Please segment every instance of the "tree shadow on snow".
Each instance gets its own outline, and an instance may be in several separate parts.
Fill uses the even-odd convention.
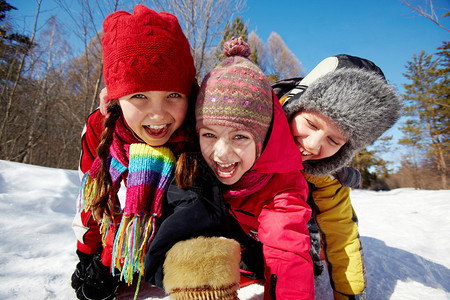
[[[443,265],[435,263],[420,256],[400,249],[387,246],[384,241],[368,237],[361,237],[362,244],[364,248],[364,256],[367,272],[368,279],[367,298],[372,299],[386,300],[390,299],[394,291],[397,281],[415,281],[432,288],[444,290],[446,292],[450,292],[450,270]]]

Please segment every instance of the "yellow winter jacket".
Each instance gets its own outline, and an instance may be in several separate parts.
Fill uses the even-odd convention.
[[[366,272],[364,264],[363,250],[359,236],[357,224],[357,217],[353,209],[350,199],[350,188],[342,186],[339,181],[328,176],[313,176],[305,174],[305,178],[315,186],[310,191],[312,194],[316,207],[313,211],[313,215],[320,232],[322,247],[329,273],[330,281],[334,294],[334,299],[350,299],[346,295],[354,295],[364,292],[366,285]]]

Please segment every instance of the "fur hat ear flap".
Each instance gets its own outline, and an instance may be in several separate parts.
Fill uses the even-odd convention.
[[[179,242],[172,247],[168,252],[164,264],[164,277],[163,282],[166,292],[170,294],[170,299],[212,299],[231,300],[238,299],[237,292],[239,287],[240,273],[239,269],[240,257],[240,247],[239,243],[231,239],[216,237],[209,238],[203,237],[199,237],[188,240]]]

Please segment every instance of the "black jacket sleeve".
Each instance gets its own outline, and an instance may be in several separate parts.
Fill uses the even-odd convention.
[[[173,178],[166,193],[167,203],[174,211],[162,222],[155,235],[146,254],[145,260],[144,277],[146,281],[163,289],[163,266],[166,253],[177,242],[198,236],[218,236],[222,234],[222,227],[226,212],[226,208],[219,183],[210,169],[202,160],[199,160],[198,169],[198,173],[194,182],[193,186],[186,190],[178,187]]]

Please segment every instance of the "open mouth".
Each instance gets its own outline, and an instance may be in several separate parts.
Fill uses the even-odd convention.
[[[233,177],[237,169],[237,167],[238,163],[220,163],[216,162],[216,172],[220,178],[229,178]]]
[[[144,127],[146,132],[153,138],[160,138],[162,137],[168,132],[169,124],[165,124],[161,125],[147,125],[142,127]]]
[[[314,155],[310,153],[300,148],[301,149],[299,149],[303,157],[304,156],[309,156]]]
[[[308,151],[307,151],[298,143],[297,142],[297,146],[301,154],[303,159],[305,159],[309,158],[309,157],[314,155],[314,153],[312,153]]]

